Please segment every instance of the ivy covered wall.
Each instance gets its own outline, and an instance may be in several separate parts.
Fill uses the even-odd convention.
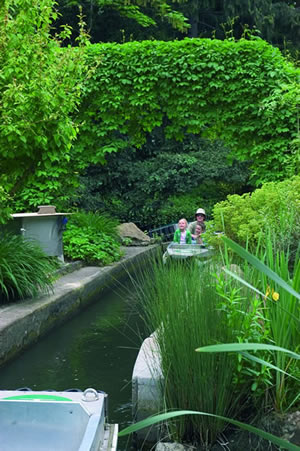
[[[105,154],[133,145],[139,147],[145,142],[148,132],[163,124],[167,138],[182,139],[185,133],[199,134],[207,138],[224,140],[225,144],[231,148],[233,157],[242,160],[251,160],[254,179],[258,184],[264,181],[287,178],[297,172],[297,148],[295,144],[297,137],[297,99],[299,70],[284,59],[279,51],[262,40],[223,41],[206,39],[186,39],[182,41],[163,42],[157,41],[132,42],[124,44],[95,44],[88,47],[88,61],[93,70],[86,82],[85,93],[79,116],[81,127],[76,149],[84,160],[96,163],[102,160]]]

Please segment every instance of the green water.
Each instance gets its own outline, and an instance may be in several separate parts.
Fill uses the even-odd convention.
[[[118,423],[120,430],[131,423],[131,379],[133,367],[139,348],[144,337],[142,323],[134,305],[131,286],[125,286],[114,288],[110,294],[103,296],[73,319],[53,331],[26,351],[15,360],[0,369],[0,389],[15,389],[27,386],[33,390],[45,390],[52,389],[60,391],[71,388],[77,388],[83,390],[88,387],[102,390],[108,393],[109,411],[109,422]],[[119,440],[118,450],[122,451],[132,449],[126,437]]]

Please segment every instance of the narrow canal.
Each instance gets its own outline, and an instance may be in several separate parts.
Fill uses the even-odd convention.
[[[120,430],[131,423],[131,377],[134,364],[138,351],[144,337],[142,321],[137,312],[132,291],[130,283],[126,283],[113,288],[110,293],[104,296],[68,322],[54,330],[32,347],[27,350],[15,360],[0,369],[0,389],[15,389],[23,387],[28,387],[34,390],[43,390],[52,389],[60,391],[70,388],[77,388],[83,390],[88,387],[102,390],[108,393],[109,407],[109,422],[118,423]],[[127,437],[119,439],[118,450],[122,451],[132,449]]]

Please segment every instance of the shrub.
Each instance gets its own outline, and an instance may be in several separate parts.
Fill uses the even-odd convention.
[[[9,195],[5,189],[0,184],[0,207],[1,213],[0,220],[0,224],[5,224],[10,218],[11,208],[11,199]]]
[[[202,139],[195,135],[186,134],[182,142],[167,139],[162,128],[158,128],[149,134],[146,144],[139,150],[129,147],[119,152],[107,155],[107,164],[102,166],[93,165],[88,168],[81,180],[81,185],[74,203],[86,211],[104,211],[124,222],[133,222],[143,229],[148,229],[175,222],[182,216],[192,219],[195,211],[201,204],[209,213],[215,203],[225,199],[229,193],[242,192],[249,176],[246,163],[239,163],[234,161],[230,166],[227,159],[229,151],[221,142]]]
[[[177,223],[179,219],[184,217],[190,220],[194,220],[194,213],[201,204],[202,207],[202,200],[200,196],[199,190],[193,190],[193,192],[191,193],[174,195],[169,198],[157,212],[154,219],[155,223],[155,226],[160,226],[165,225],[171,223]]]
[[[214,204],[224,199],[229,192],[233,189],[233,185],[227,185],[224,183],[210,180],[202,183],[198,187],[187,193],[181,193],[170,196],[157,211],[155,215],[156,226],[177,222],[179,218],[184,217],[190,221],[194,221],[194,212],[200,207],[205,209],[207,217],[209,217],[212,211]]]
[[[264,184],[260,189],[256,189],[252,194],[248,193],[241,196],[237,195],[229,195],[225,201],[216,204],[213,209],[213,230],[224,231],[228,237],[243,246],[248,243],[251,249],[255,249],[259,241],[265,243],[268,228],[272,231],[275,247],[279,250],[289,250],[294,257],[300,240],[300,176],[296,176],[281,182],[272,182]]]
[[[118,221],[112,219],[107,216],[94,213],[77,213],[72,215],[64,233],[64,254],[71,259],[78,259],[82,260],[87,264],[107,265],[115,261],[119,260],[122,254],[120,250],[120,244],[117,232]]]
[[[118,220],[114,219],[103,213],[93,213],[77,212],[70,217],[70,223],[75,226],[81,228],[89,228],[96,232],[100,232],[113,237],[118,237],[117,228],[119,224]]]
[[[52,280],[51,275],[58,266],[58,262],[47,257],[40,247],[33,241],[26,240],[21,236],[9,235],[3,234],[0,238],[0,301],[5,302],[22,299],[26,297],[34,297],[41,291],[48,291],[52,289]]]

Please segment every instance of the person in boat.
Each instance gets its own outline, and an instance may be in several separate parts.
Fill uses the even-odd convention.
[[[181,218],[178,223],[178,227],[175,231],[173,239],[173,242],[181,244],[191,244],[192,242],[192,237],[190,232],[188,229],[188,224],[186,218]]]
[[[203,229],[201,225],[200,224],[196,224],[195,231],[195,235],[194,233],[195,238],[192,237],[192,242],[195,244],[203,244],[203,239],[202,241],[201,234],[203,233]]]
[[[206,215],[205,210],[201,208],[200,208],[196,210],[195,217],[196,221],[191,222],[189,225],[188,230],[190,231],[192,238],[196,240],[198,237],[196,233],[196,227],[197,225],[201,226],[202,230],[201,234],[202,232],[203,234],[206,230],[206,226],[205,223]]]

